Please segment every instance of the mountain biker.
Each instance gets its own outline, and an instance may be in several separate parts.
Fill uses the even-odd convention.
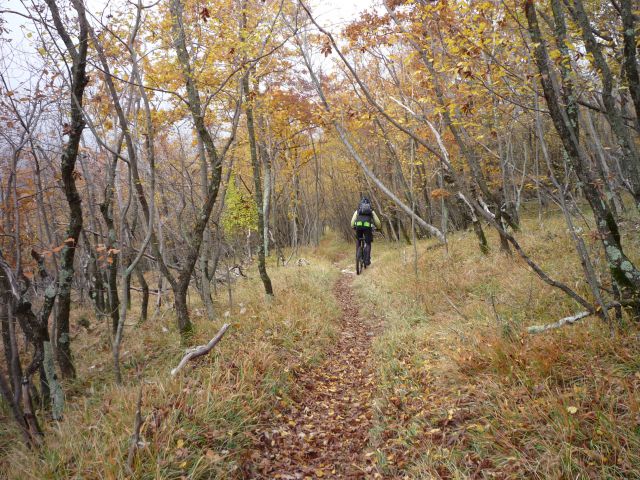
[[[373,227],[381,230],[381,222],[373,209],[370,201],[368,198],[363,196],[359,204],[357,209],[352,216],[351,227],[355,230],[357,239],[364,238],[365,243],[364,254],[364,258],[365,266],[369,266],[371,262],[371,244],[373,240]]]

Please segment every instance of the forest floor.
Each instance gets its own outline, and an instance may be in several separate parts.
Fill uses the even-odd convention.
[[[72,339],[78,379],[64,383],[67,405],[63,422],[44,420],[46,443],[41,452],[28,451],[19,441],[6,412],[0,408],[0,479],[149,479],[340,478],[455,479],[640,478],[640,328],[626,318],[610,337],[608,327],[595,317],[538,336],[526,333],[527,326],[552,322],[577,311],[577,305],[541,281],[520,258],[500,253],[496,236],[486,229],[493,251],[483,256],[471,231],[450,235],[448,249],[426,239],[413,246],[375,240],[372,267],[359,276],[351,275],[353,246],[328,235],[319,246],[298,252],[307,261],[269,269],[277,296],[265,304],[256,270],[234,284],[232,304],[220,288],[215,303],[221,318],[210,322],[194,293],[190,300],[196,332],[193,344],[206,343],[226,321],[232,327],[212,353],[193,362],[174,379],[169,373],[183,355],[169,298],[144,324],[136,323],[138,297],[136,293],[125,332],[122,360],[125,386],[114,384],[108,322],[96,320],[89,305],[74,307]],[[589,297],[568,232],[560,216],[526,217],[517,236],[524,249],[551,275]],[[126,466],[139,389],[143,388],[141,441],[129,474]],[[622,223],[623,241],[634,262],[640,262],[640,222],[631,217]],[[598,240],[585,220],[583,237],[600,272],[604,266]],[[79,326],[80,317],[90,320],[89,328]]]
[[[369,432],[373,426],[372,401],[375,389],[375,373],[371,356],[371,344],[375,329],[370,320],[360,314],[357,302],[351,287],[352,274],[344,271],[332,290],[342,311],[338,337],[323,363],[297,375],[299,391],[286,408],[264,413],[264,427],[254,433],[259,439],[258,448],[251,457],[252,463],[246,466],[246,478],[284,479],[293,480],[318,477],[354,479],[375,477],[371,451],[367,451]]]

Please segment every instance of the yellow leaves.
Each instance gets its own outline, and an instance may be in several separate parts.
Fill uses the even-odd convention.
[[[577,407],[573,406],[568,406],[566,409],[568,413],[572,415],[576,414],[578,410]]]
[[[178,439],[176,443],[176,447],[179,449],[183,448],[184,446],[184,440],[182,439]]]
[[[557,49],[554,49],[549,52],[549,56],[552,60],[556,61],[562,57],[562,53]]]

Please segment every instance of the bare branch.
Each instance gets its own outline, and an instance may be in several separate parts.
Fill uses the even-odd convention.
[[[211,339],[208,344],[199,346],[192,349],[184,356],[178,365],[178,366],[171,370],[171,375],[174,376],[191,360],[198,357],[202,356],[210,352],[217,344],[222,338],[230,326],[231,325],[225,323],[216,335],[216,336]]]

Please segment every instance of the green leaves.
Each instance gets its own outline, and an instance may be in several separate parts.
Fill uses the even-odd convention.
[[[249,193],[243,185],[237,186],[236,177],[232,176],[226,193],[225,200],[226,207],[222,220],[222,224],[226,234],[232,234],[248,230],[257,230],[257,212],[255,202],[250,192]]]

